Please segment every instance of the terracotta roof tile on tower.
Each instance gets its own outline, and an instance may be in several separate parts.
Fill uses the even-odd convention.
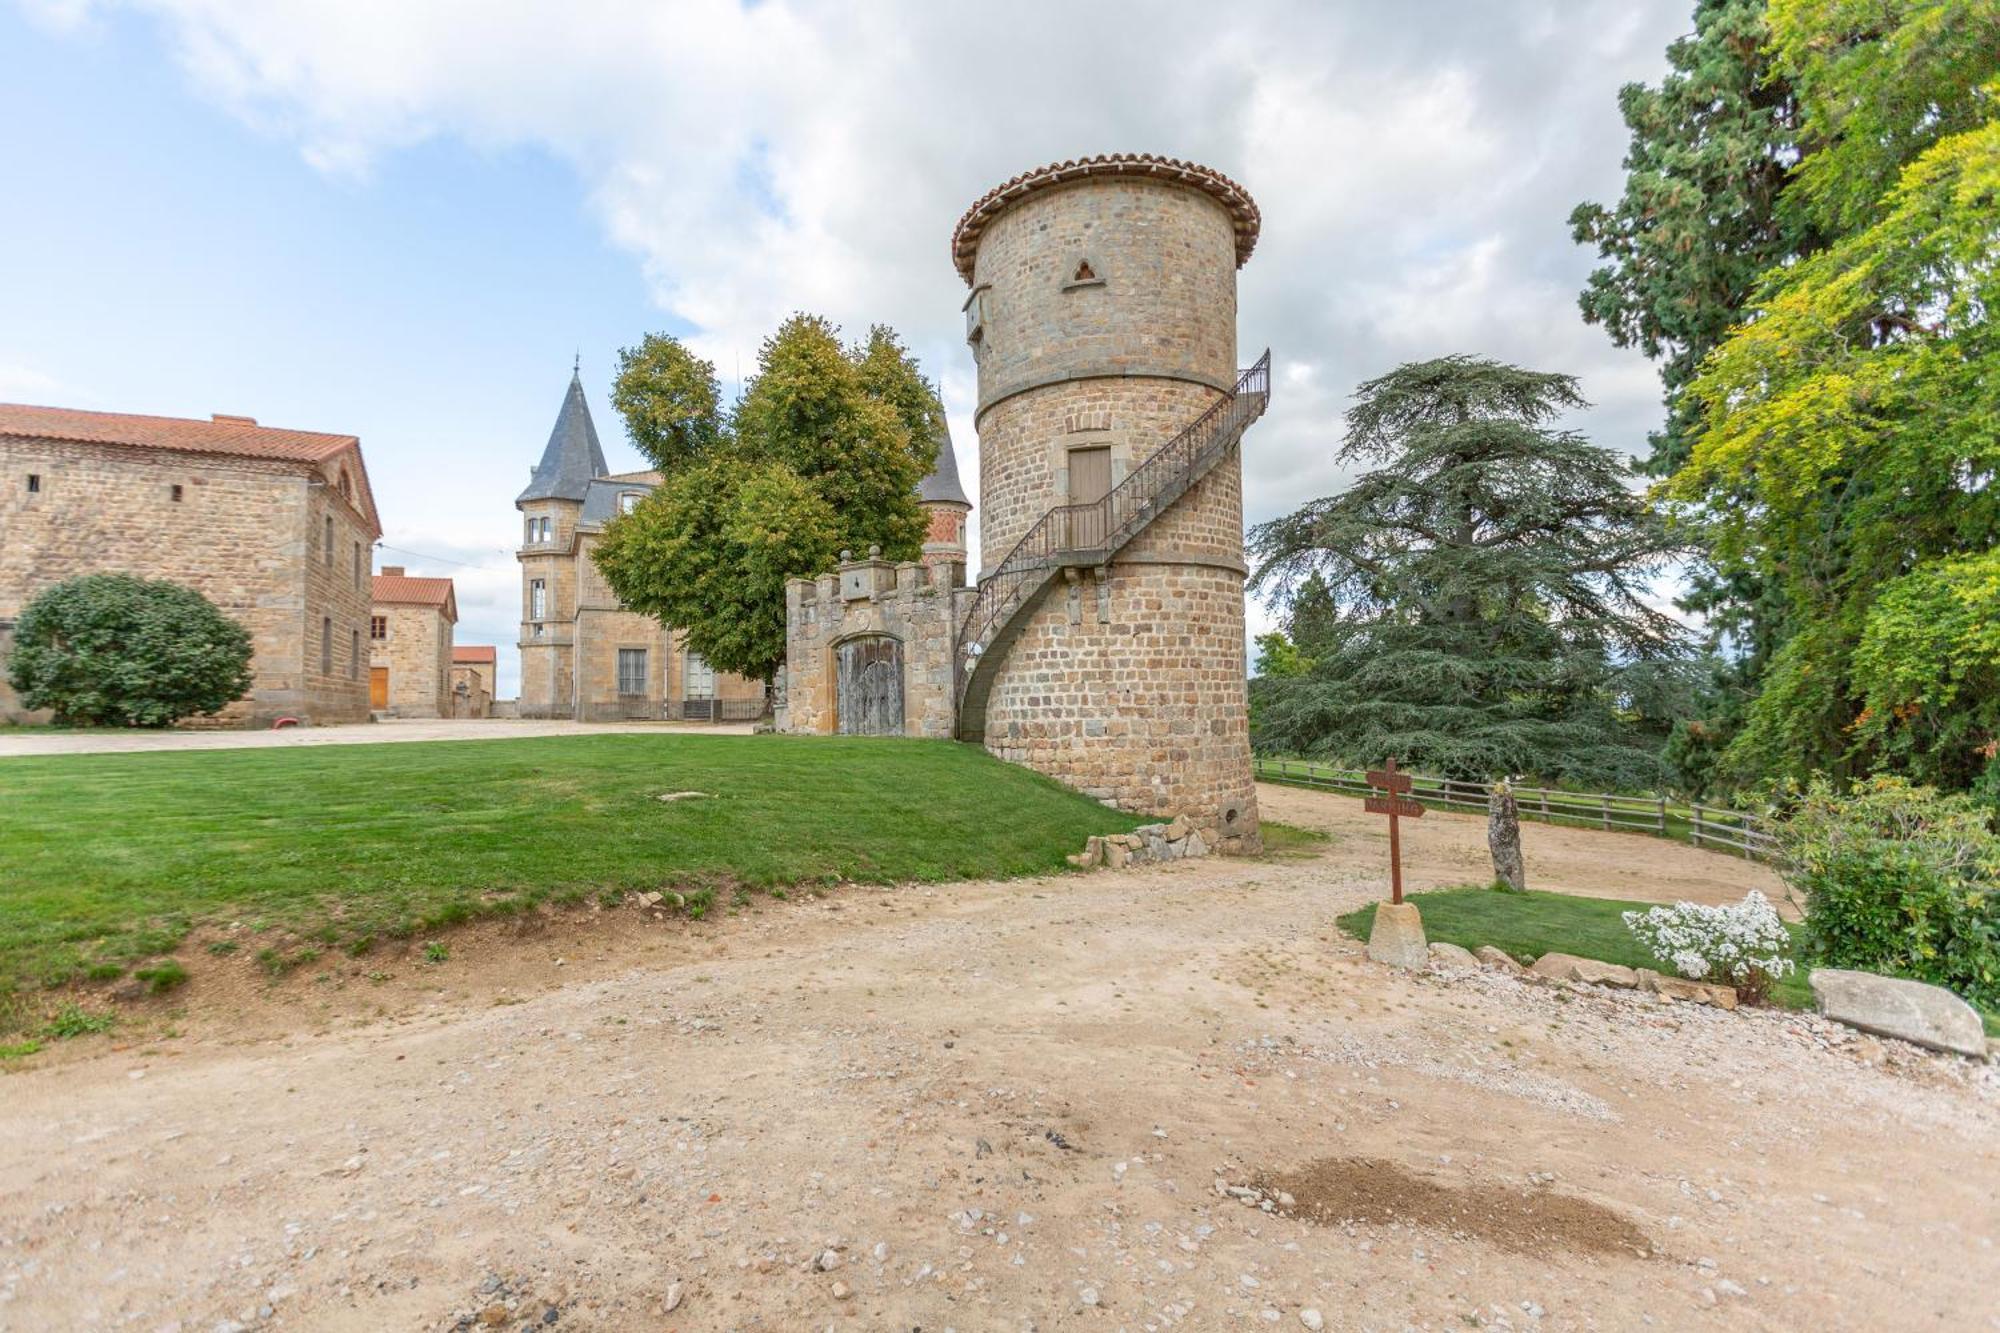
[[[456,664],[492,664],[496,662],[496,648],[491,645],[454,645],[451,659]]]
[[[457,615],[453,580],[446,578],[413,577],[399,574],[374,574],[372,598],[374,604],[430,605],[444,608],[447,618],[455,622]]]
[[[1262,215],[1246,189],[1218,171],[1192,162],[1148,154],[1109,154],[1058,162],[1018,175],[984,195],[963,214],[951,235],[952,262],[969,286],[973,279],[973,263],[982,231],[995,216],[1028,194],[1084,179],[1111,176],[1142,177],[1187,185],[1211,196],[1228,210],[1234,224],[1238,268],[1249,259],[1259,235]]]

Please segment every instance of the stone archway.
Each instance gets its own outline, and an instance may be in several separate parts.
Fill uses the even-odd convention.
[[[902,641],[890,635],[873,634],[854,637],[836,644],[836,712],[839,734],[901,736],[904,732],[904,666]]]

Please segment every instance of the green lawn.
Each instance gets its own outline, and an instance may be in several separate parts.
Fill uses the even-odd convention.
[[[1406,899],[1419,907],[1428,941],[1456,944],[1470,950],[1490,944],[1527,963],[1547,952],[1561,952],[1627,966],[1665,969],[1632,935],[1621,918],[1624,911],[1643,910],[1648,904],[1542,892],[1510,893],[1475,886],[1409,894]],[[1810,1008],[1813,1003],[1807,980],[1810,968],[1803,964],[1773,987],[1772,1001],[1787,1008]],[[1373,925],[1375,903],[1337,918],[1337,925],[1348,934],[1365,941]],[[2000,1014],[1981,1010],[1988,1034],[2000,1037]],[[1801,927],[1788,923],[1798,956]]]
[[[538,902],[638,890],[679,890],[697,912],[717,893],[849,880],[876,882],[1007,876],[1059,870],[1090,834],[1127,831],[1139,822],[966,745],[858,738],[592,735],[550,738],[0,759],[0,1012],[22,989],[88,977],[105,980],[177,947],[194,926],[239,923],[270,932],[252,944],[274,968],[314,947],[352,948]],[[688,789],[714,796],[663,804],[656,796]],[[186,950],[182,961],[197,974],[206,958]]]

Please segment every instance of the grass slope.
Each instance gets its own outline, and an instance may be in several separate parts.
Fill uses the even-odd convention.
[[[769,889],[845,879],[870,882],[1010,876],[1058,870],[1089,834],[1127,831],[1138,822],[965,745],[861,738],[591,735],[532,739],[0,759],[0,1010],[21,987],[119,975],[134,962],[171,951],[196,924],[241,922],[344,948],[545,901],[650,889],[683,891],[698,912],[717,888]],[[656,796],[687,789],[715,797],[663,803]]]

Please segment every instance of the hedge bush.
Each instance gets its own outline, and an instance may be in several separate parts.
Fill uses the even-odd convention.
[[[1778,827],[1787,880],[1803,894],[1808,947],[1820,963],[1902,976],[1938,984],[1988,1008],[2000,1007],[2000,841],[1991,807],[1965,795],[1946,795],[1899,778],[1879,777],[1855,783],[1846,794],[1820,779],[1803,791],[1797,807]]]
[[[120,573],[75,577],[48,589],[29,603],[17,624],[14,649],[8,665],[10,681],[28,708],[53,710],[58,724],[160,727],[190,716],[215,713],[250,688],[252,646],[248,632],[193,589],[165,581],[150,581]]]

